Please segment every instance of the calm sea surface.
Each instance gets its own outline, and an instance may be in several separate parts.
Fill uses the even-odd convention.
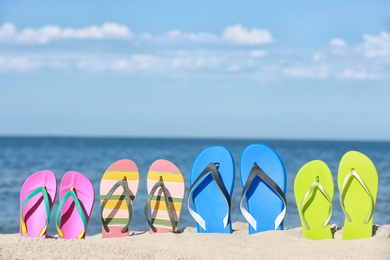
[[[192,164],[199,153],[209,146],[222,145],[229,149],[234,156],[236,168],[236,179],[232,202],[232,222],[246,222],[239,210],[239,201],[242,189],[239,178],[239,162],[242,151],[250,144],[259,143],[268,145],[278,153],[283,161],[287,172],[287,189],[288,209],[284,224],[286,228],[299,227],[300,223],[296,207],[293,189],[293,185],[296,173],[306,162],[316,159],[322,160],[328,164],[333,174],[335,185],[335,196],[333,202],[334,207],[331,222],[343,227],[344,218],[339,202],[337,184],[337,171],[339,162],[344,153],[350,150],[360,151],[370,157],[377,169],[379,176],[379,188],[374,223],[379,224],[390,224],[390,142],[307,141],[273,140],[233,140],[211,139],[162,139],[116,138],[44,138],[0,137],[0,233],[17,233],[19,229],[19,195],[22,184],[28,176],[37,171],[45,169],[52,170],[56,175],[59,184],[64,173],[70,170],[79,171],[88,177],[94,185],[95,191],[95,202],[88,230],[87,235],[101,233],[99,191],[101,177],[108,166],[117,160],[126,158],[134,161],[138,166],[140,173],[140,185],[133,209],[133,217],[129,230],[143,231],[148,229],[143,210],[147,196],[146,187],[146,177],[150,165],[157,159],[167,159],[176,164],[184,176],[188,192],[189,174]],[[195,226],[195,222],[191,217],[184,201],[179,227]],[[52,212],[49,234],[56,235],[54,219],[58,200]]]

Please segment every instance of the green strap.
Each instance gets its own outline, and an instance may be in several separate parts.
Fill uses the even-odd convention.
[[[102,225],[105,231],[108,232],[110,231],[108,224],[109,221],[103,219],[103,211],[107,203],[117,188],[121,186],[123,188],[124,194],[124,198],[126,202],[128,208],[128,212],[129,216],[128,221],[124,227],[122,228],[121,233],[125,233],[128,229],[132,216],[132,206],[131,199],[128,188],[126,176],[123,179],[114,184],[105,197],[102,203],[101,208],[101,219]]]
[[[369,189],[363,180],[358,173],[355,172],[353,168],[352,167],[351,171],[345,178],[340,191],[340,204],[343,211],[348,221],[351,222],[352,220],[345,208],[344,200],[346,191],[346,187],[348,183],[352,180],[353,176],[356,179],[366,192],[367,193],[369,197],[371,202],[370,207],[370,209],[368,213],[364,223],[367,224],[370,220],[373,214],[375,205],[374,199]]]
[[[175,233],[176,231],[177,223],[174,218],[173,214],[168,197],[169,193],[164,184],[162,176],[161,175],[159,181],[155,183],[148,196],[147,200],[145,204],[144,211],[145,216],[148,223],[153,232],[157,232],[157,230],[151,222],[148,217],[148,208],[156,190],[160,187],[162,188],[164,195],[165,202],[167,210],[171,224],[172,228],[172,232]]]
[[[317,188],[323,195],[329,203],[330,206],[328,214],[328,218],[326,220],[323,225],[323,227],[325,227],[329,224],[332,213],[332,201],[322,185],[321,185],[319,181],[319,177],[317,176],[315,181],[312,184],[306,193],[301,203],[299,208],[302,218],[304,224],[308,231],[309,229],[310,231],[310,227],[306,220],[305,216],[304,215],[303,209],[309,201],[310,195],[314,194],[313,190]]]
[[[43,235],[42,232],[43,234],[46,230],[50,221],[50,208],[51,210],[49,198],[47,190],[45,186],[41,186],[36,189],[27,196],[23,202],[21,208],[21,216],[20,216],[22,223],[22,230],[23,234],[26,234],[27,233],[27,229],[23,215],[24,209],[27,203],[36,195],[40,193],[42,193],[45,207],[47,220],[46,218],[46,224],[44,228],[41,232],[41,236]]]
[[[86,231],[87,227],[87,223],[86,216],[83,210],[79,200],[74,190],[74,189],[73,185],[70,190],[65,194],[59,205],[57,209],[56,216],[56,224],[57,230],[60,236],[63,237],[64,237],[64,235],[59,225],[58,226],[58,221],[60,213],[64,205],[70,196],[72,197],[79,214],[81,219],[83,223],[84,229],[82,233],[80,234],[79,239]]]

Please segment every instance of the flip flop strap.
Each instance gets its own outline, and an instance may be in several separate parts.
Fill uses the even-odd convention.
[[[330,206],[328,214],[328,218],[324,221],[323,227],[325,227],[329,224],[332,213],[332,202],[330,196],[329,196],[324,188],[319,181],[319,177],[318,176],[314,182],[313,182],[308,190],[305,195],[300,205],[299,209],[302,217],[303,223],[308,230],[310,230],[310,227],[306,220],[305,215],[304,217],[303,209],[309,201],[309,199],[314,193],[314,189],[318,189],[323,195],[329,203]]]
[[[160,186],[162,190],[164,194],[164,196],[165,202],[168,214],[171,224],[172,228],[172,232],[175,233],[176,231],[177,223],[173,215],[173,212],[170,205],[169,197],[169,193],[164,184],[164,182],[162,176],[160,176],[160,180],[157,182],[155,184],[151,190],[148,196],[147,200],[145,204],[144,211],[145,216],[148,223],[153,232],[157,232],[157,230],[151,222],[148,217],[148,209],[156,191]]]
[[[72,197],[81,219],[83,223],[84,230],[79,234],[78,239],[81,239],[84,235],[86,231],[87,225],[86,215],[85,214],[83,210],[79,200],[74,190],[74,186],[72,186],[70,190],[66,193],[65,194],[59,205],[57,209],[56,216],[56,227],[59,234],[61,238],[64,238],[64,234],[60,227],[58,223],[59,216],[62,209],[64,205],[70,196]]]
[[[364,223],[367,224],[370,220],[373,214],[374,209],[375,205],[374,199],[369,189],[362,178],[360,176],[354,169],[351,169],[351,171],[345,178],[342,185],[340,192],[340,204],[343,211],[348,221],[351,222],[352,220],[347,211],[345,207],[344,200],[345,199],[346,187],[353,177],[354,177],[363,188],[369,197],[370,199],[370,209]]]
[[[254,178],[257,176],[280,197],[284,204],[283,209],[276,218],[274,222],[274,228],[275,230],[279,227],[283,220],[286,214],[287,208],[287,201],[285,195],[282,190],[277,183],[272,180],[255,162],[251,170],[243,189],[241,196],[240,203],[240,209],[245,218],[255,231],[257,228],[257,222],[254,218],[242,205],[243,199],[246,193],[250,187],[253,182]]]
[[[195,187],[196,185],[205,175],[210,174],[216,183],[218,187],[222,193],[225,199],[227,206],[227,212],[223,220],[224,229],[227,225],[229,220],[230,207],[231,208],[230,196],[225,186],[224,185],[217,168],[220,165],[217,163],[209,163],[206,167],[197,178],[192,185],[188,193],[187,200],[187,206],[189,211],[191,215],[200,226],[205,230],[206,230],[205,220],[197,213],[191,208],[190,203],[190,198],[192,198],[192,191]]]
[[[121,233],[123,233],[127,231],[132,217],[132,206],[131,199],[128,188],[126,178],[125,176],[123,179],[115,183],[109,191],[105,197],[102,203],[101,208],[101,219],[102,225],[104,229],[106,232],[110,232],[110,230],[108,226],[108,221],[103,219],[103,212],[107,203],[110,199],[117,188],[122,187],[124,192],[124,198],[127,205],[128,211],[128,216],[129,214],[128,220],[124,227],[122,228]]]
[[[23,214],[24,209],[27,203],[36,195],[40,193],[42,193],[43,198],[46,212],[46,222],[45,226],[40,233],[40,237],[44,235],[47,229],[48,225],[50,221],[50,208],[51,210],[50,203],[48,193],[45,186],[41,186],[36,189],[27,196],[24,200],[21,207],[21,214],[20,216],[22,228],[22,233],[25,234],[27,233],[27,228]]]

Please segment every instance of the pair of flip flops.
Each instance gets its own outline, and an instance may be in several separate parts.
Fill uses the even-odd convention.
[[[88,224],[94,202],[94,190],[92,184],[85,175],[75,171],[68,171],[63,177],[60,185],[59,194],[60,203],[57,209],[55,221],[59,237],[67,239],[81,239],[85,238]],[[42,170],[31,175],[24,183],[21,189],[20,198],[20,234],[23,236],[39,238],[48,238],[47,231],[50,220],[51,211],[55,202],[57,194],[57,179],[53,172],[48,170]]]
[[[267,146],[260,144],[254,144],[247,147],[242,153],[240,165],[240,178],[243,189],[240,201],[240,209],[249,224],[248,229],[249,234],[270,230],[283,229],[283,220],[286,213],[286,208],[287,202],[285,197],[286,185],[286,175],[284,166],[280,158],[275,151]],[[233,157],[229,150],[221,146],[214,146],[206,149],[197,157],[192,167],[190,177],[190,188],[187,200],[188,210],[197,223],[197,229],[198,233],[232,233],[231,219],[230,215],[231,201],[235,179],[235,169]],[[245,198],[248,210],[242,205]]]
[[[132,216],[132,206],[138,191],[139,181],[139,173],[137,165],[132,160],[124,159],[111,164],[105,172],[102,178],[100,188],[102,234],[103,238],[129,236],[129,227]],[[144,207],[145,216],[150,227],[150,233],[156,233],[177,232],[177,227],[180,215],[185,186],[183,177],[179,169],[172,162],[161,159],[156,161],[150,166],[147,179],[147,183],[148,197]],[[150,219],[148,212],[150,207]]]
[[[367,238],[372,237],[372,229],[376,199],[378,188],[378,177],[376,169],[371,160],[365,155],[356,151],[349,151],[341,159],[338,170],[338,187],[340,194],[340,204],[345,216],[345,221],[342,236],[344,240]],[[329,223],[332,213],[332,202],[334,194],[334,184],[331,172],[326,163],[320,160],[314,160],[304,165],[299,171],[296,177],[294,185],[294,191],[304,237],[316,240],[333,238]]]

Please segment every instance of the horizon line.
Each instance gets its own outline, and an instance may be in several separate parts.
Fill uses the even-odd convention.
[[[166,139],[189,140],[240,140],[244,141],[247,140],[276,141],[296,141],[331,142],[390,142],[390,139],[357,139],[335,138],[312,138],[290,137],[247,137],[227,136],[223,137],[209,136],[153,136],[131,135],[127,136],[115,135],[61,135],[39,134],[26,135],[24,134],[12,134],[14,135],[6,134],[0,134],[0,138],[70,138],[79,139],[83,138],[88,139]]]

